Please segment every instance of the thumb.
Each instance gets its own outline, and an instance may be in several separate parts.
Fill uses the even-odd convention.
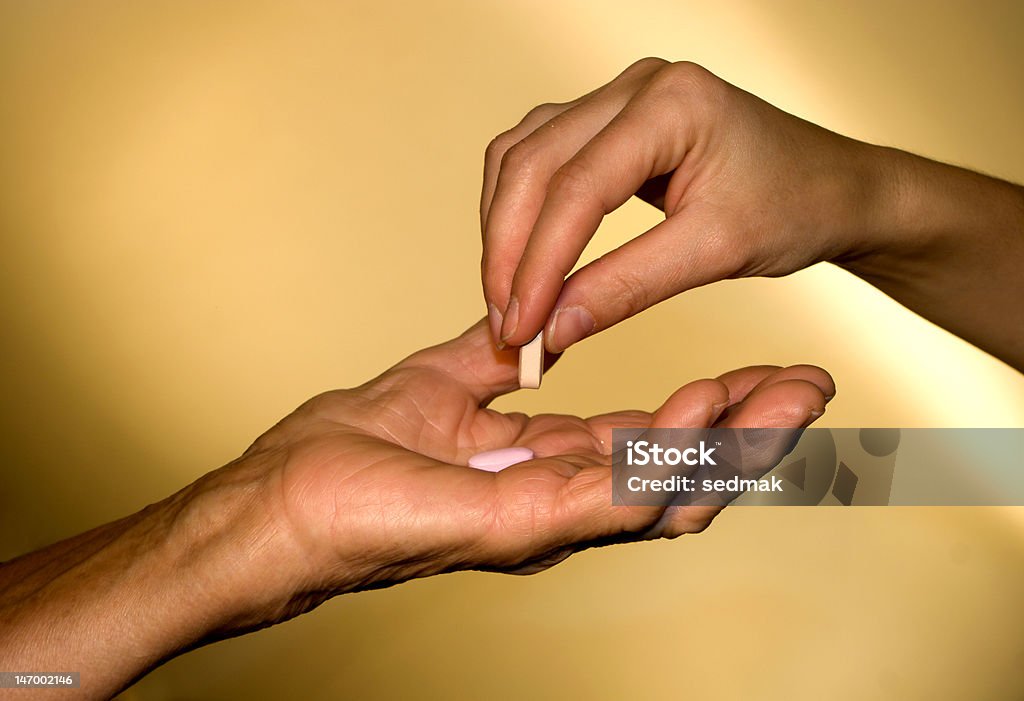
[[[413,368],[423,368],[442,372],[464,387],[479,403],[486,403],[495,397],[518,389],[518,349],[498,350],[491,340],[487,319],[483,318],[474,324],[456,338],[416,352],[397,364],[394,369]]]
[[[519,389],[518,377],[519,347],[502,350],[495,348],[486,317],[478,321],[456,338],[414,353],[396,365],[394,369],[409,368],[426,368],[443,372],[460,385],[481,405],[485,405],[498,396]],[[545,371],[559,359],[557,355],[547,354],[545,358]]]
[[[558,353],[585,337],[609,327],[681,292],[732,276],[740,267],[737,258],[738,250],[729,244],[731,237],[723,230],[721,221],[703,211],[698,203],[685,208],[641,235],[580,269],[565,281],[548,323],[545,337],[548,351]]]

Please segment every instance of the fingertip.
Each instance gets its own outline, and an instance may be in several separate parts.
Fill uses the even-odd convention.
[[[522,346],[533,340],[548,323],[553,299],[549,302],[547,297],[556,297],[557,291],[553,294],[547,291],[536,288],[525,290],[519,289],[514,285],[509,304],[504,314],[501,332],[501,341],[508,346]]]
[[[562,353],[570,346],[592,334],[596,328],[597,324],[593,314],[581,304],[555,309],[545,334],[545,342],[548,351],[552,353]]]
[[[495,348],[487,317],[480,319],[456,338],[418,351],[398,363],[394,368],[429,368],[442,371],[462,386],[481,402],[489,402],[495,397],[514,390],[518,387],[516,380],[518,365],[516,353]]]
[[[502,319],[503,313],[508,305],[515,268],[508,270],[502,261],[495,259],[485,252],[481,260],[481,280],[484,300],[488,307],[488,313],[492,305],[497,313],[498,320]],[[494,337],[498,339],[498,333]]]
[[[819,410],[813,410],[809,413],[802,426],[807,427],[813,423],[819,418],[825,414],[824,409]]]
[[[752,390],[740,403],[731,405],[717,425],[723,428],[797,428],[805,427],[824,414],[826,401],[824,395],[818,386],[811,382],[792,378],[762,384]]]
[[[826,402],[824,394],[816,383],[801,379],[794,379],[782,382],[778,386],[784,388],[794,422],[800,421],[803,426],[824,414]]]
[[[488,351],[492,351],[489,316],[478,320],[462,332],[459,336],[452,340],[424,350],[432,353],[436,349],[450,349],[457,355],[461,353],[474,354],[481,354]]]
[[[824,414],[826,401],[824,394],[818,385],[808,380],[800,378],[781,379],[781,380],[755,388],[743,402],[739,411],[731,417],[737,420],[737,425],[770,428],[789,428],[806,426]]]
[[[495,304],[489,302],[488,307],[488,325],[491,335],[492,341],[499,350],[504,348],[504,344],[501,339],[501,332],[503,316]]]
[[[512,342],[512,339],[518,330],[519,320],[519,307],[518,296],[513,294],[510,298],[503,315],[503,320],[501,326],[499,341],[504,344],[515,345],[520,345]]]
[[[832,399],[835,395],[837,391],[836,385],[834,379],[827,371],[820,367],[808,364],[799,364],[790,366],[785,369],[786,373],[793,373],[793,376],[812,383],[819,388],[827,401]]]

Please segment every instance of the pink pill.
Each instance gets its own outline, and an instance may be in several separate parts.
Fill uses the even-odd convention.
[[[473,455],[469,460],[468,465],[473,468],[493,472],[497,472],[511,466],[534,458],[534,452],[527,447],[511,447],[483,452]]]

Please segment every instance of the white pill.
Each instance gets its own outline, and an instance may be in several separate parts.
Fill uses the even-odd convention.
[[[497,472],[518,463],[533,459],[535,455],[531,449],[517,446],[482,452],[474,455],[468,461],[469,467],[492,472]]]
[[[519,357],[519,384],[521,388],[536,389],[540,388],[543,371],[544,356],[543,329],[533,340],[520,348]]]

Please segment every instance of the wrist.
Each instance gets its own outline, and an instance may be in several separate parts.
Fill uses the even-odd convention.
[[[917,280],[926,280],[935,273],[946,270],[949,264],[999,249],[981,244],[984,236],[1020,229],[1024,206],[1024,190],[1004,181],[892,148],[863,144],[863,154],[853,172],[868,184],[865,205],[854,221],[859,232],[850,237],[850,244],[832,261],[869,280],[901,284]]]
[[[918,208],[916,184],[913,177],[913,164],[905,157],[911,155],[894,149],[846,139],[846,146],[834,165],[838,182],[826,215],[838,228],[833,234],[833,247],[826,260],[858,273],[859,269],[876,261],[915,255],[929,246],[928,232],[914,229],[912,210]]]
[[[278,473],[262,464],[265,458],[255,456],[242,458],[207,475],[169,499],[168,508],[175,512],[173,529],[166,539],[166,561],[173,563],[187,591],[180,592],[181,599],[194,601],[197,609],[190,643],[207,642],[236,635],[290,618],[309,607],[305,592],[316,589],[314,572],[310,560],[299,546],[285,519],[279,514],[273,481]]]
[[[206,476],[172,496],[133,515],[3,564],[0,597],[0,658],[15,669],[72,669],[82,671],[83,690],[91,696],[110,696],[153,667],[187,649],[289,617],[295,612],[292,591],[309,591],[292,585],[297,561],[284,531],[276,528],[263,505],[267,493],[258,469],[239,461]]]
[[[878,196],[873,206],[865,209],[863,240],[856,239],[844,255],[831,259],[911,310],[1018,369],[1024,371],[1024,346],[1019,329],[1024,328],[1024,279],[1019,272],[1024,265],[1024,188],[978,173],[892,149],[869,147],[873,155],[871,172]]]

